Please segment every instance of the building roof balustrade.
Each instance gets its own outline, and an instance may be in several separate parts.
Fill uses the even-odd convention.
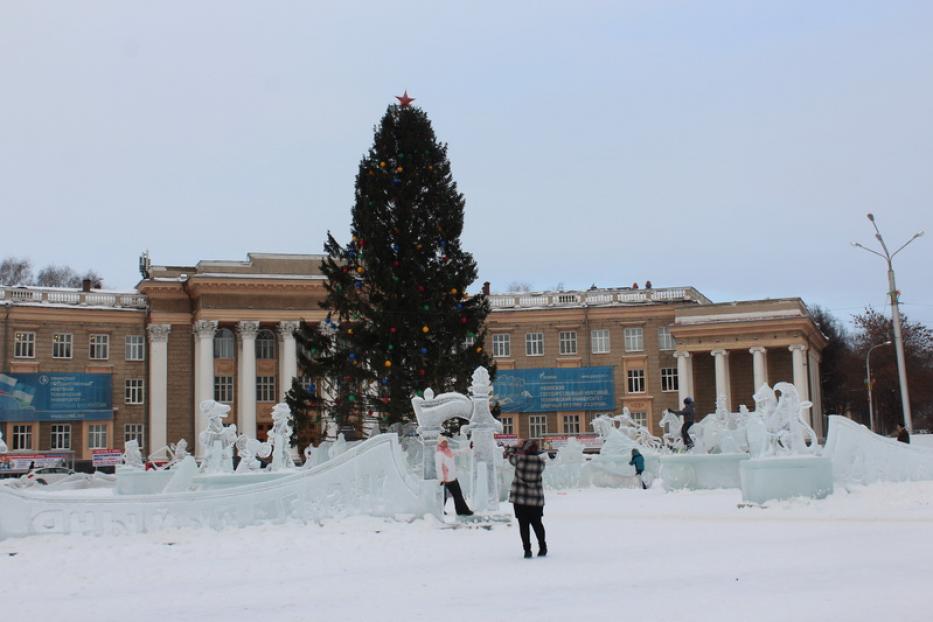
[[[147,305],[146,296],[133,292],[124,292],[101,290],[96,290],[88,292],[73,288],[18,286],[0,286],[0,302],[16,304],[25,304],[45,306],[70,306],[116,308],[145,309]]]

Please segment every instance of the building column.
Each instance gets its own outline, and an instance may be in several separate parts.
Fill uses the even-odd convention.
[[[295,333],[299,326],[299,321],[281,321],[278,327],[279,351],[279,401],[284,402],[286,393],[290,390],[293,378],[298,377],[297,347]]]
[[[753,386],[755,392],[763,385],[768,383],[767,352],[766,348],[758,346],[750,348],[749,351],[753,357]]]
[[[693,385],[692,362],[690,353],[686,351],[678,351],[673,354],[677,361],[678,385],[678,408],[683,408],[684,399],[689,396],[693,397]]]
[[[715,373],[716,395],[717,402],[720,397],[725,397],[725,407],[728,412],[732,412],[731,399],[731,383],[729,365],[728,351],[723,349],[718,349],[710,353],[715,359]]]
[[[167,345],[168,336],[171,330],[171,324],[149,324],[147,328],[150,343],[149,352],[149,380],[148,384],[149,420],[148,436],[150,449],[156,451],[168,445],[167,430],[167,380],[168,368]]]
[[[825,439],[825,432],[823,428],[823,415],[822,394],[820,378],[820,357],[812,348],[809,353],[809,382],[811,401],[813,403],[811,420],[814,422],[812,426],[820,439]]]
[[[200,320],[194,323],[193,330],[195,337],[195,435],[197,439],[196,448],[196,458],[202,458],[205,452],[200,440],[200,434],[207,426],[207,421],[202,418],[199,404],[204,400],[213,398],[214,373],[213,368],[213,339],[219,322]]]
[[[240,433],[245,435],[249,438],[256,438],[257,425],[256,416],[256,358],[255,343],[259,327],[259,321],[240,321],[238,325],[238,332],[240,339],[237,385],[238,389],[237,402],[238,428]]]

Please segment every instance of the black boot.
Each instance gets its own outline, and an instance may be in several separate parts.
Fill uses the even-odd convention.
[[[544,557],[546,556],[548,551],[546,543],[543,542],[539,544],[538,558],[539,557]]]
[[[532,558],[532,553],[530,548],[528,548],[524,550],[524,558],[527,559]]]

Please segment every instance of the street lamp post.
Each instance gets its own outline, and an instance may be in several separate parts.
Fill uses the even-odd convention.
[[[896,350],[904,426],[907,430],[912,430],[911,412],[909,398],[901,323],[898,299],[899,294],[896,288],[894,271],[892,261],[894,257],[910,243],[924,234],[924,230],[916,233],[893,253],[889,252],[876,223],[873,213],[868,213],[867,217],[875,229],[875,237],[881,245],[884,254],[868,248],[856,242],[851,243],[855,246],[881,257],[886,261],[888,268],[889,295],[891,299],[894,340]]]
[[[870,347],[866,355],[866,381],[868,393],[869,421],[869,427],[872,432],[875,432],[875,428],[873,407],[872,389],[870,367],[870,357],[873,350],[882,346],[890,345],[892,342],[889,340]]]

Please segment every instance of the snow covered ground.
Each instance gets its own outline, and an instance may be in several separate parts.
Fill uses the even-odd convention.
[[[545,515],[550,551],[548,558],[522,560],[517,525],[489,529],[442,529],[433,518],[394,523],[364,516],[312,525],[292,523],[218,532],[189,530],[120,537],[47,536],[0,541],[0,609],[5,620],[195,620],[199,622],[218,620],[488,620],[686,620],[823,621],[932,620],[933,610],[927,598],[933,566],[933,481],[845,489],[822,501],[792,501],[739,509],[739,490],[680,492],[598,489],[549,493]]]

